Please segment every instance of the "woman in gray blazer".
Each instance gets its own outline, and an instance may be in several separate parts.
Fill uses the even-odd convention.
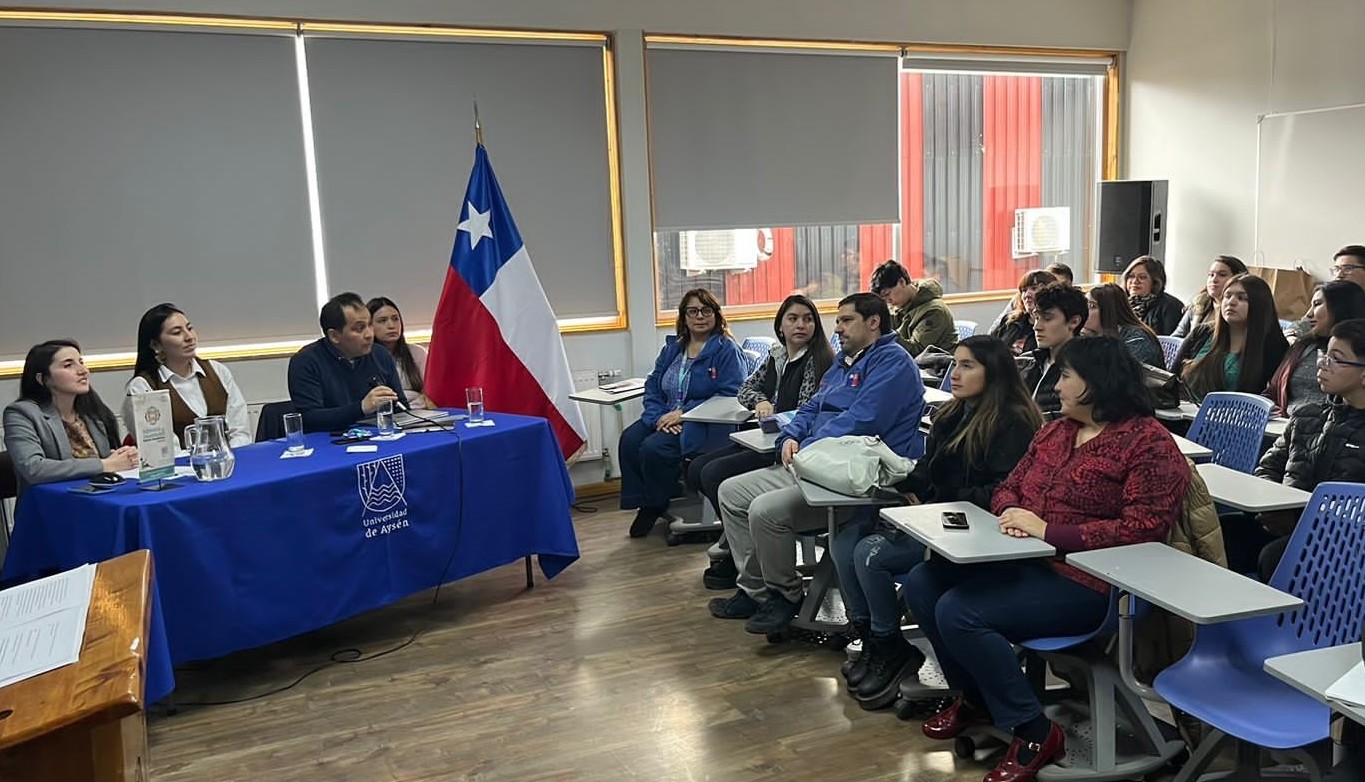
[[[137,449],[131,446],[113,447],[118,441],[118,427],[113,414],[91,387],[89,370],[85,366],[76,342],[69,340],[52,340],[35,346],[28,352],[20,384],[20,399],[5,408],[3,418],[5,448],[12,457],[21,495],[31,485],[93,476],[100,473],[132,469],[138,466]]]

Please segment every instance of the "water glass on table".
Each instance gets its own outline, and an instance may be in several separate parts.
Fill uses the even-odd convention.
[[[482,387],[471,387],[466,389],[466,394],[468,418],[469,423],[474,424],[481,423],[484,419],[484,395]]]
[[[288,453],[298,453],[305,450],[305,446],[302,417],[300,413],[287,413],[282,416]]]
[[[394,409],[394,404],[392,400],[387,400],[380,403],[376,410],[376,426],[380,436],[387,436],[397,434],[398,428],[395,420]]]

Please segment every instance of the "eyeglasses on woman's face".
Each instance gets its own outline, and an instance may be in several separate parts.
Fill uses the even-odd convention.
[[[713,308],[708,306],[692,306],[684,309],[684,313],[688,318],[701,319],[706,319],[712,317],[715,312]]]

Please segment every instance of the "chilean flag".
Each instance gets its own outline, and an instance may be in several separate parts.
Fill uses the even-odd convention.
[[[483,144],[479,142],[441,297],[437,306],[423,390],[438,407],[463,407],[467,387],[482,386],[488,410],[543,417],[549,421],[567,461],[586,444],[586,427],[577,403],[568,398],[574,385],[557,322],[500,189]]]

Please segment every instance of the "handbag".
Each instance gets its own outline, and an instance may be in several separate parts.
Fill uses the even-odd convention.
[[[1172,409],[1179,408],[1182,402],[1182,382],[1179,375],[1145,363],[1141,367],[1143,374],[1144,385],[1148,388],[1152,395],[1155,409]]]
[[[792,460],[792,471],[797,477],[841,494],[861,497],[872,496],[880,490],[886,490],[905,479],[914,468],[915,460],[898,455],[877,436],[847,435],[821,439],[797,451]]]

